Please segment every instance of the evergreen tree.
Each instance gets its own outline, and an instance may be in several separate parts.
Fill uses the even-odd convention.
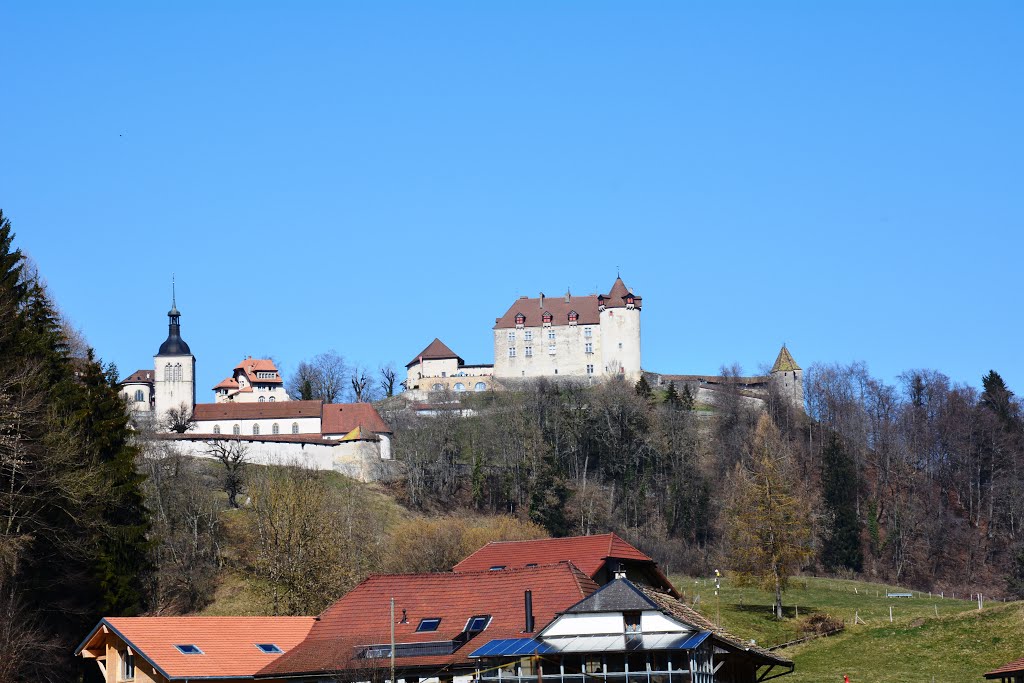
[[[651,398],[653,392],[649,384],[644,376],[641,376],[635,386],[636,394],[647,399]]]
[[[674,385],[674,381],[670,381],[665,398],[665,403],[674,408],[680,408],[680,397]]]
[[[860,540],[860,526],[856,511],[857,477],[853,459],[837,435],[833,434],[822,451],[822,482],[824,501],[833,517],[832,529],[823,544],[822,559],[825,566],[831,569],[845,568],[858,572],[863,568],[863,557]]]
[[[679,408],[688,411],[693,410],[695,402],[694,396],[692,394],[688,385],[684,384],[683,392],[679,397]]]

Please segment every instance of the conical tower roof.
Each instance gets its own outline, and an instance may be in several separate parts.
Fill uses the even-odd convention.
[[[797,371],[803,369],[796,363],[784,343],[771,370],[772,373],[778,372]]]

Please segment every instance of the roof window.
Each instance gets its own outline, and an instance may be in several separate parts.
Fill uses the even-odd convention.
[[[507,569],[506,565],[496,565],[489,568],[492,571],[498,571]]]
[[[193,644],[176,644],[175,647],[181,654],[192,655],[199,655],[204,654],[199,647]]]
[[[468,620],[464,631],[471,633],[477,633],[483,631],[489,623],[491,616],[489,615],[474,615]]]
[[[261,652],[269,654],[275,654],[283,652],[280,647],[275,644],[271,643],[256,643],[255,645]]]
[[[418,632],[431,632],[437,630],[441,622],[441,618],[423,618],[419,623],[416,630]]]

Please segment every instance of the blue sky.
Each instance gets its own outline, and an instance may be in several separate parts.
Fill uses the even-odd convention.
[[[643,298],[643,363],[648,370],[703,374],[735,361],[750,373],[771,362],[784,340],[800,363],[862,361],[888,382],[906,368],[934,368],[973,385],[992,367],[1024,393],[1020,273],[1024,203],[1024,4],[1017,2],[909,2],[505,3],[5,3],[0,9],[5,42],[0,63],[0,205],[14,224],[19,245],[36,259],[58,302],[103,357],[127,372],[148,366],[165,335],[171,273],[176,273],[184,336],[198,358],[200,400],[245,355],[273,354],[287,374],[303,358],[331,348],[366,365],[406,362],[437,335],[470,362],[492,361],[491,325],[519,294],[607,291],[617,270]]]

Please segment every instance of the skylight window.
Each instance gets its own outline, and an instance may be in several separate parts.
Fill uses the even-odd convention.
[[[474,615],[468,620],[465,629],[466,632],[476,633],[484,630],[487,626],[491,618],[490,615]]]
[[[441,622],[441,618],[423,618],[420,622],[416,630],[418,632],[429,632],[437,630]]]
[[[492,571],[497,571],[504,570],[506,569],[506,565],[494,565],[496,566],[491,566],[490,569]]]
[[[256,646],[261,652],[269,654],[274,654],[283,652],[280,647],[275,644],[271,643],[257,643]]]
[[[180,653],[188,655],[199,655],[204,654],[199,647],[193,644],[176,644],[175,647]]]

